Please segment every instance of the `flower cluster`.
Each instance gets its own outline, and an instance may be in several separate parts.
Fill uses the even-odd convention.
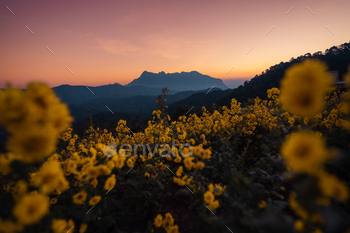
[[[326,71],[326,66],[317,61],[312,61],[308,60],[294,66],[288,70],[281,84],[281,102],[287,110],[300,116],[291,116],[286,112],[281,115],[288,118],[288,122],[293,128],[295,120],[300,120],[302,116],[304,126],[316,126],[320,127],[324,126],[331,131],[334,126],[341,127],[346,125],[344,120],[340,117],[345,114],[341,109],[342,103],[340,103],[337,92],[330,88],[331,82],[331,78]],[[337,176],[331,174],[325,170],[325,164],[336,157],[326,146],[326,140],[322,137],[322,133],[309,131],[305,128],[300,130],[289,135],[281,149],[281,154],[285,159],[287,167],[297,173],[302,173],[311,176],[314,184],[320,192],[312,197],[317,205],[330,206],[330,198],[334,198],[342,202],[348,201],[349,191],[346,183],[338,179]],[[311,230],[319,230],[324,224],[324,217],[314,209],[307,208],[305,202],[305,194],[299,194],[303,196],[298,199],[298,192],[292,192],[289,200],[290,206],[301,219],[295,221],[295,229],[299,232],[305,232]],[[329,107],[337,105],[327,111],[326,109],[322,114],[323,108],[328,105]],[[326,96],[327,92],[332,94]],[[325,100],[329,101],[325,105]],[[303,128],[300,124],[299,129]]]
[[[158,214],[154,220],[154,225],[158,228],[164,228],[167,233],[179,233],[177,225],[174,225],[174,220],[171,214],[170,213],[166,213],[164,218],[163,219],[162,215]]]
[[[120,120],[112,131],[89,126],[83,136],[78,136],[70,125],[72,119],[66,106],[60,102],[51,89],[42,84],[35,83],[28,85],[26,92],[10,88],[0,92],[1,107],[0,123],[10,134],[7,145],[7,152],[0,154],[0,168],[2,187],[0,199],[10,197],[11,212],[0,215],[0,232],[75,232],[118,231],[122,232],[151,230],[153,221],[156,230],[177,233],[184,220],[178,217],[177,211],[184,214],[184,208],[191,214],[215,232],[224,232],[222,226],[233,228],[235,232],[256,232],[255,220],[275,206],[287,206],[294,211],[297,218],[294,224],[296,231],[311,232],[322,229],[326,220],[317,209],[321,208],[331,208],[334,202],[345,204],[349,196],[348,184],[330,167],[333,161],[340,158],[333,148],[349,149],[348,135],[350,108],[349,94],[332,88],[324,65],[316,61],[307,61],[289,68],[281,84],[281,89],[275,88],[267,90],[267,99],[256,98],[250,104],[243,104],[232,98],[231,105],[211,112],[204,107],[200,115],[194,114],[185,115],[173,120],[164,112],[164,99],[157,100],[163,108],[153,111],[153,118],[142,132],[131,133],[124,120]],[[310,186],[311,194],[301,191],[305,186],[297,182],[304,181]],[[305,200],[313,202],[317,208],[307,205]],[[350,88],[350,72],[345,80]],[[121,146],[128,145],[135,147],[133,151]],[[140,228],[133,223],[140,220]],[[163,216],[158,212],[167,213]]]
[[[215,200],[215,196],[214,195],[218,196],[221,195],[225,187],[220,186],[219,184],[215,184],[215,188],[213,184],[209,184],[208,187],[209,190],[208,191],[204,193],[204,201],[208,204],[208,208],[211,210],[214,210],[218,208],[219,206],[219,201],[217,200]]]

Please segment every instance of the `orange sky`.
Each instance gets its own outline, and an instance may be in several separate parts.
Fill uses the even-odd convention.
[[[273,65],[282,61],[287,61],[292,57],[324,50],[334,45],[338,45],[350,41],[350,32],[348,24],[350,20],[350,0],[304,0],[288,1],[274,0],[261,1],[255,0],[237,1],[187,0],[167,1],[161,0],[85,1],[49,1],[35,0],[31,1],[3,0],[0,4],[0,87],[4,87],[7,82],[16,87],[24,87],[29,81],[41,81],[53,86],[64,84],[79,85],[100,85],[114,83],[126,84],[138,77],[145,70],[157,73],[161,71],[168,73],[194,70],[218,78],[251,78]],[[74,76],[66,67],[73,71]],[[246,54],[254,45],[254,48]],[[226,74],[234,65],[234,68]]]

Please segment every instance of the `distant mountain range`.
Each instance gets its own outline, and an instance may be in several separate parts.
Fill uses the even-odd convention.
[[[153,110],[157,107],[156,98],[161,92],[162,88],[168,87],[170,90],[167,99],[167,105],[188,97],[195,93],[211,91],[215,90],[228,89],[221,79],[213,78],[209,76],[201,74],[195,71],[169,74],[162,72],[158,74],[144,71],[139,78],[124,86],[117,83],[95,87],[87,86],[79,86],[63,85],[52,88],[64,103],[68,104],[73,117],[77,120],[88,116],[88,110],[91,110],[91,114],[96,114],[110,109],[114,112],[130,112],[140,114],[144,117],[150,115]]]
[[[228,89],[228,87],[223,83],[221,79],[213,78],[209,76],[200,74],[197,71],[166,74],[163,72],[157,73],[159,74],[144,71],[139,78],[135,79],[130,83],[124,86],[117,83],[95,87],[87,86],[83,86],[61,85],[53,88],[56,94],[60,97],[62,101],[68,104],[80,104],[88,101],[105,97],[119,99],[125,98],[137,95],[147,95],[156,96],[160,94],[162,88],[167,87],[170,89],[169,94],[174,94],[180,91],[196,91],[214,87],[224,89]]]
[[[190,72],[172,73],[167,73],[163,72],[155,73],[144,71],[139,78],[135,79],[130,83],[125,86],[129,86],[128,87],[136,85],[141,85],[146,87],[155,88],[160,88],[167,87],[171,90],[182,91],[186,91],[193,90],[191,91],[199,90],[203,90],[214,86],[224,90],[228,88],[221,79],[210,77],[211,76],[201,74],[195,71]]]
[[[73,116],[77,120],[88,116],[87,112],[90,110],[92,115],[102,112],[109,112],[106,106],[114,112],[113,119],[117,119],[118,112],[128,112],[139,116],[146,117],[150,116],[152,111],[157,107],[156,98],[161,92],[161,88],[168,87],[170,90],[166,104],[168,105],[167,114],[177,117],[183,110],[185,115],[190,108],[192,113],[200,114],[200,110],[202,106],[208,107],[210,109],[220,109],[220,106],[229,106],[232,98],[244,104],[250,99],[257,97],[261,99],[266,99],[267,95],[266,91],[271,88],[275,87],[279,87],[280,81],[283,77],[285,72],[289,67],[306,59],[317,59],[323,61],[328,65],[329,71],[333,71],[337,73],[341,79],[348,70],[350,63],[350,43],[346,43],[339,46],[334,46],[328,49],[323,53],[320,51],[313,54],[309,53],[272,66],[250,80],[246,80],[243,84],[234,89],[228,89],[221,80],[204,75],[194,71],[188,73],[184,72],[171,74],[143,72],[139,78],[124,86],[117,84],[95,87],[88,87],[95,93],[93,94],[84,86],[71,86],[65,85],[53,88],[63,100],[68,103]],[[121,113],[121,117],[127,113]]]

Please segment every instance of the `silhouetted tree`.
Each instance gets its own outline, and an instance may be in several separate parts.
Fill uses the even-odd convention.
[[[163,88],[160,95],[159,94],[156,101],[158,105],[158,108],[161,112],[161,118],[166,117],[166,115],[165,111],[167,107],[165,104],[166,100],[166,97],[169,91],[170,90],[167,87]]]

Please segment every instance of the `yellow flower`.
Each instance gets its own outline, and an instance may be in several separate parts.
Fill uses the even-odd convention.
[[[178,184],[180,186],[185,186],[186,184],[187,183],[183,180],[179,178],[175,177],[173,177],[173,179],[174,183]]]
[[[112,157],[117,156],[117,152],[114,146],[112,146],[108,145],[108,146],[100,144],[99,147],[103,147],[100,149],[102,149],[104,154],[108,157]]]
[[[42,194],[36,193],[31,193],[24,196],[20,199],[19,199],[14,208],[13,211],[14,216],[15,216],[20,224],[27,225],[34,224],[40,221],[42,217],[46,215],[49,211],[49,206],[50,206],[48,197]]]
[[[174,160],[175,163],[180,163],[182,159],[181,156],[177,156]]]
[[[130,157],[127,161],[127,166],[130,168],[134,166],[134,162],[135,162],[133,158],[134,157]]]
[[[192,177],[187,177],[187,176],[186,174],[183,178],[182,176],[182,179],[185,183],[185,185],[190,185],[191,181],[192,181]]]
[[[211,182],[208,186],[208,191],[210,192],[214,192],[214,186]]]
[[[166,228],[166,232],[169,233],[179,233],[179,230],[177,229],[179,229],[177,225],[173,225],[175,226],[168,226],[170,227]]]
[[[85,223],[83,224],[81,224],[79,231],[79,233],[85,233],[87,229],[87,224]]]
[[[25,162],[32,162],[39,161],[51,155],[51,153],[55,151],[57,138],[56,133],[52,128],[48,127],[45,128],[39,127],[28,126],[25,130],[13,133],[9,140],[7,145],[10,152],[11,150],[14,154],[18,155],[18,159]]]
[[[57,198],[54,198],[50,199],[50,204],[52,205],[57,203]]]
[[[217,200],[210,202],[208,206],[208,207],[210,210],[214,210],[218,208],[219,206],[219,201]]]
[[[116,156],[112,157],[112,161],[114,162],[116,168],[121,169],[124,165],[126,158],[124,156],[120,155],[114,155]]]
[[[98,177],[101,173],[101,172],[100,168],[96,166],[92,166],[92,167],[87,168],[85,172],[86,176],[87,174],[87,179],[94,179]]]
[[[202,169],[206,166],[205,165],[203,162],[199,161],[195,164],[194,163],[194,167],[193,165],[194,169]]]
[[[97,202],[98,204],[101,199],[101,197],[99,196],[96,196],[92,197],[89,201],[89,205],[93,206],[97,204]]]
[[[166,213],[164,218],[162,222],[162,224],[163,228],[167,228],[168,226],[172,226],[174,224],[174,220],[171,214],[170,213]]]
[[[346,201],[349,197],[349,192],[346,184],[338,179],[336,176],[329,174],[325,172],[320,172],[318,175],[318,184],[321,190],[324,194],[325,196],[329,197],[333,197],[339,200],[340,201]]]
[[[52,229],[54,233],[65,233],[69,231],[74,225],[74,223],[71,219],[67,222],[66,220],[62,219],[53,219],[52,222],[51,229]]]
[[[116,179],[114,174],[108,178],[105,182],[104,189],[108,191],[115,186],[116,182]]]
[[[193,154],[191,154],[191,149],[189,147],[186,147],[182,148],[182,152],[180,149],[180,155],[181,153],[182,157],[187,158],[185,157],[189,157]]]
[[[173,155],[175,157],[179,157],[178,149],[177,148],[173,146],[174,147],[171,147],[170,151],[171,155]]]
[[[5,90],[0,90],[0,103],[1,101],[0,110],[1,114],[0,115],[0,124],[4,125],[7,129],[11,132],[19,130],[24,127],[32,124],[36,120],[32,118],[36,110],[32,109],[32,105],[29,104],[27,99],[25,98],[24,93],[20,90],[9,87]]]
[[[54,233],[62,233],[66,231],[67,225],[67,221],[63,219],[53,219],[52,223],[52,227],[51,227]]]
[[[207,191],[204,195],[204,201],[209,204],[214,201],[215,198],[213,193],[209,191]]]
[[[141,155],[139,156],[142,162],[145,162],[146,161],[146,157],[145,157]]]
[[[77,162],[73,160],[69,160],[67,166],[67,171],[73,173],[77,172],[76,171],[77,166]]]
[[[306,132],[300,132],[288,137],[285,142],[281,149],[281,154],[285,159],[288,167],[295,171],[300,172],[314,172],[318,170],[323,164],[328,157],[327,149],[326,149],[324,140],[320,137],[315,135],[314,133]]]
[[[11,168],[10,165],[12,161],[14,158],[15,157],[10,158],[9,156],[4,154],[0,154],[0,173],[3,173],[1,174],[6,175],[10,173],[11,172]]]
[[[148,153],[147,158],[147,160],[152,159],[153,155],[152,157],[152,153]]]
[[[294,229],[299,232],[302,232],[304,228],[304,224],[302,220],[296,220],[294,224]]]
[[[192,166],[195,164],[191,161],[195,158],[191,157],[185,157],[183,162],[187,170],[190,171],[192,167]]]
[[[90,183],[90,185],[94,187],[95,189],[98,183],[98,181],[96,177],[95,179],[93,179]]]
[[[154,220],[154,224],[157,228],[161,227],[163,218],[162,217],[159,213]]]
[[[266,203],[263,199],[262,202],[261,200],[259,204],[258,204],[260,208],[265,208],[266,207]]]
[[[178,177],[182,176],[183,170],[183,166],[179,166],[179,167],[176,172],[175,175]]]
[[[28,187],[28,185],[25,181],[21,180],[19,180],[13,188],[13,191],[12,192],[14,197],[20,196],[24,195],[27,191]]]
[[[212,192],[216,195],[218,195],[216,196],[222,195],[223,192],[226,187],[227,186],[223,187],[219,185],[221,184],[215,184],[215,187]]]
[[[78,193],[76,193],[73,197],[73,202],[76,204],[84,204],[82,203],[86,200],[87,194],[85,191],[86,190],[83,190]]]
[[[0,232],[7,233],[12,233],[19,232],[23,230],[23,225],[16,223],[18,222],[13,222],[9,220],[5,220],[5,221],[0,218]]]
[[[196,146],[197,147],[193,147],[193,155],[198,156],[202,155],[201,154],[201,151],[204,150],[200,147]]]
[[[59,188],[59,187],[61,183],[65,183],[67,182],[64,175],[60,165],[58,161],[54,160],[44,163],[40,169],[36,174],[35,178],[34,179],[34,183],[39,187],[41,192],[48,194],[52,192],[57,188]]]
[[[327,67],[322,62],[311,60],[307,60],[299,64],[294,65],[286,71],[285,75],[281,82],[281,91],[280,98],[281,102],[287,110],[297,115],[304,116],[313,116],[322,111],[324,104],[324,96],[328,88],[332,82],[332,78],[327,72]]]
[[[307,219],[309,215],[308,216],[308,212],[303,209],[300,205],[296,199],[297,196],[295,192],[291,192],[289,200],[289,203],[292,210],[294,210],[297,215],[303,219]]]
[[[45,123],[49,125],[52,125],[55,130],[59,133],[64,132],[70,125],[73,120],[73,119],[70,115],[70,113],[66,104],[61,103],[57,103],[57,104],[50,107],[45,118]]]
[[[52,89],[41,83],[30,83],[27,87],[25,94],[26,99],[30,100],[35,106],[38,112],[42,112],[43,113],[47,112],[49,108],[58,103],[59,103],[59,99],[56,97],[54,92]]]
[[[150,177],[150,174],[147,172],[143,175],[148,178]]]
[[[211,157],[211,151],[208,149],[206,149],[202,151],[202,155],[201,158],[204,159],[210,159]]]

